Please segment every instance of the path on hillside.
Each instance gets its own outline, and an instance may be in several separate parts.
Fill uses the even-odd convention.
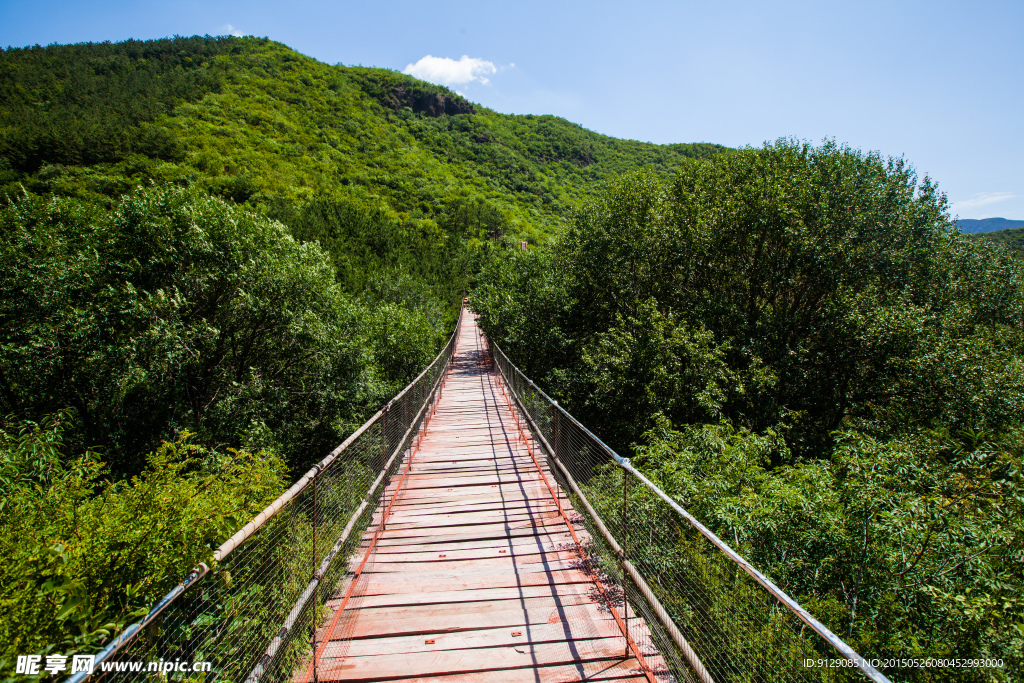
[[[584,680],[650,681],[631,652],[628,657],[616,612],[602,598],[611,592],[582,569],[586,566],[568,525],[586,545],[585,530],[545,464],[544,457],[517,425],[473,314],[465,311],[456,353],[438,405],[418,449],[407,455],[400,472],[410,465],[382,534],[372,552],[365,554],[380,517],[375,518],[351,567],[366,563],[342,614],[336,614],[348,584],[327,604],[331,611],[317,635],[318,646],[325,642],[317,669],[318,681],[405,681],[461,683],[492,681],[548,683]],[[650,667],[662,666],[656,652],[640,652]]]

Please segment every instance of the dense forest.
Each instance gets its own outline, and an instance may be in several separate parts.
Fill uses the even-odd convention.
[[[580,198],[594,196],[618,173],[644,166],[667,178],[683,159],[718,153],[719,145],[657,145],[612,139],[551,116],[506,116],[476,106],[448,90],[388,70],[321,64],[269,39],[194,37],[151,41],[17,48],[0,51],[0,534],[5,567],[0,572],[0,661],[31,652],[94,651],[147,608],[197,563],[375,411],[429,363],[451,332],[460,301],[479,269],[507,244],[547,242]]]
[[[888,670],[893,680],[1014,680],[1024,662],[1024,481],[1024,274],[1022,263],[1001,247],[959,234],[949,217],[945,198],[928,178],[919,180],[905,163],[827,143],[819,147],[786,141],[685,163],[669,181],[647,171],[627,174],[577,212],[552,248],[510,253],[486,265],[473,296],[484,330],[539,384],[786,590],[865,657],[996,657],[1006,661],[1004,670]]]
[[[1024,258],[1024,228],[1016,228],[983,233],[978,233],[972,236],[980,240],[989,240],[1002,245],[1012,252],[1019,258]]]
[[[483,202],[501,219],[498,226],[532,242],[544,239],[579,198],[591,195],[615,174],[645,165],[666,177],[682,159],[716,153],[724,148],[708,144],[655,145],[600,136],[554,116],[505,116],[474,105],[448,90],[390,70],[325,65],[264,38],[199,38],[8,49],[0,57],[0,198],[22,191],[90,199],[111,204],[132,187],[149,182],[196,186],[241,204],[260,208],[290,226],[297,206],[314,199],[339,197],[382,207],[404,230],[429,232],[446,223],[461,204]]]

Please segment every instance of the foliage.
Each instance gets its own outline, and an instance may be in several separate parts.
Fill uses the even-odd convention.
[[[1011,672],[1024,642],[1020,551],[1024,531],[1020,482],[1021,432],[1024,419],[1024,289],[1020,264],[1003,249],[958,234],[946,211],[946,199],[929,179],[919,180],[905,163],[827,143],[817,147],[785,140],[763,147],[684,163],[670,183],[650,172],[630,173],[577,212],[561,239],[548,249],[508,252],[483,268],[472,298],[485,331],[532,377],[616,449],[636,448],[640,467],[865,656],[1003,656]],[[933,671],[903,671],[906,680],[932,680]],[[978,672],[957,672],[967,681]]]
[[[957,235],[944,211],[946,202],[927,178],[920,183],[902,161],[885,160],[827,143],[820,148],[784,141],[777,144],[685,164],[670,185],[648,172],[627,176],[580,212],[550,255],[514,252],[487,269],[474,296],[485,330],[556,393],[621,447],[639,438],[659,411],[675,423],[706,422],[726,417],[756,432],[778,425],[797,456],[819,452],[831,442],[830,433],[849,419],[864,420],[881,430],[942,422],[952,428],[999,431],[1021,420],[1024,371],[1019,355],[1024,311],[1019,266],[1004,254]],[[622,386],[642,403],[641,420],[608,404],[608,388]],[[655,395],[643,399],[644,386]]]
[[[66,424],[74,418],[69,410],[59,414],[44,416],[40,423],[29,421],[15,422],[11,417],[7,418],[5,428],[0,430],[0,491],[6,493],[31,488],[35,486],[48,487],[67,472],[69,467],[78,469],[84,474],[83,467],[97,458],[95,453],[85,452],[81,458],[72,463],[64,463],[60,449]],[[0,511],[7,507],[8,499],[5,495],[0,501]]]
[[[1005,247],[1019,258],[1024,258],[1024,228],[1017,228],[984,233],[978,233],[974,238],[981,240],[990,240]]]
[[[882,441],[851,430],[840,434],[831,459],[770,468],[774,453],[787,447],[782,437],[771,430],[759,435],[726,423],[689,426],[677,431],[664,423],[647,435],[634,462],[689,511],[721,534],[730,544],[862,654],[876,656],[1004,659],[1002,672],[905,670],[886,672],[906,680],[1015,680],[1007,674],[1020,668],[1024,634],[1024,600],[1020,599],[1024,568],[1020,560],[1024,537],[1020,430],[994,441],[983,434],[964,434],[955,439],[942,430]]]
[[[346,191],[330,195],[321,194],[298,206],[294,213],[280,216],[296,238],[305,242],[316,242],[331,256],[339,282],[346,291],[364,294],[369,287],[385,278],[421,282],[435,303],[453,322],[467,276],[468,250],[460,234],[441,229],[435,223],[404,220],[379,199],[356,191]]]
[[[15,462],[21,476],[15,480],[5,477],[2,493],[6,503],[0,513],[0,545],[5,559],[0,580],[1,629],[4,648],[0,656],[12,661],[21,653],[52,650],[66,654],[77,651],[95,651],[98,645],[143,613],[179,581],[185,570],[201,561],[210,561],[212,550],[283,490],[284,468],[281,460],[264,452],[216,451],[194,443],[187,432],[148,455],[146,468],[136,477],[115,483],[104,481],[109,472],[88,452],[69,465],[61,435],[63,418],[53,417],[39,425],[8,422],[0,433],[0,456],[8,473]],[[48,462],[43,475],[37,466],[42,452]]]
[[[0,61],[0,101],[4,102],[0,135],[0,158],[6,159],[2,167],[33,173],[45,165],[78,165],[120,161],[133,152],[171,161],[183,157],[184,151],[179,142],[149,124],[181,102],[192,102],[221,89],[223,74],[213,66],[214,59],[235,47],[229,38],[194,37],[148,41],[130,40],[120,43],[37,46],[20,50],[8,50]]]
[[[382,310],[369,308],[342,292],[321,249],[294,241],[280,224],[193,191],[157,188],[134,192],[108,214],[75,200],[47,200],[28,196],[0,211],[6,239],[0,259],[0,316],[3,344],[0,354],[0,400],[5,411],[25,415],[49,414],[73,406],[80,421],[76,443],[102,446],[108,462],[118,474],[138,472],[147,445],[188,428],[197,430],[204,441],[251,448],[272,447],[297,465],[317,459],[342,439],[348,428],[418,372],[438,347],[439,320],[395,305],[386,310],[392,324],[390,337],[379,332]],[[404,346],[408,363],[395,363],[395,346]]]

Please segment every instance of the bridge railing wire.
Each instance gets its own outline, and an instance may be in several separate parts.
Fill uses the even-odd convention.
[[[392,480],[409,449],[413,448],[437,400],[454,353],[460,324],[438,356],[416,379],[288,490],[215,551],[212,563],[194,569],[140,621],[123,630],[96,658],[91,680],[174,680],[261,683],[291,680],[297,675],[312,681],[319,680],[323,643],[316,642],[317,630],[328,614],[327,602],[353,574],[352,558],[369,526],[382,523]],[[68,683],[82,683],[90,674],[84,672],[73,675]],[[192,671],[195,662],[209,663],[209,672]],[[147,670],[148,662],[159,662],[162,671]],[[141,672],[131,670],[131,663],[144,662]],[[170,663],[185,665],[168,671]]]
[[[549,461],[549,466],[579,514],[593,546],[586,551],[600,580],[614,587],[612,593],[631,637],[661,679],[702,683],[871,680],[888,683],[888,679],[644,476],[595,436],[526,377],[493,342],[489,344],[496,367]],[[832,667],[819,664],[830,659]]]

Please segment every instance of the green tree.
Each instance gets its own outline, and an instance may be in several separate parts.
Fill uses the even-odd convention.
[[[647,172],[625,176],[596,201],[580,210],[549,257],[513,255],[485,273],[476,299],[485,329],[517,358],[529,358],[530,370],[622,447],[639,438],[659,410],[677,424],[726,417],[757,432],[777,425],[797,455],[819,453],[832,441],[829,435],[851,417],[904,427],[947,419],[956,428],[999,430],[1020,421],[1022,291],[1019,266],[1006,254],[971,243],[953,230],[942,196],[927,178],[920,182],[906,164],[827,143],[819,148],[783,140],[775,145],[685,163],[670,184]],[[654,376],[667,366],[693,396],[682,401],[668,388],[653,390],[662,400],[641,402],[647,414],[615,413],[601,396],[617,383],[668,387]],[[688,359],[667,361],[661,346],[642,341],[657,338],[702,339]],[[633,341],[617,344],[619,361],[609,362],[609,334]],[[561,352],[546,354],[555,339]]]
[[[899,680],[1015,680],[1024,634],[1022,548],[1021,434],[1024,417],[1024,294],[1021,266],[1005,251],[959,235],[947,214],[945,199],[929,179],[919,180],[907,164],[828,143],[817,147],[785,140],[763,147],[685,163],[670,183],[647,171],[626,175],[577,213],[558,242],[548,249],[509,252],[483,269],[472,300],[485,330],[522,368],[621,453],[634,449],[634,464],[865,656],[1004,658],[1005,670],[899,670]],[[653,536],[640,553],[654,563],[686,562],[685,551]],[[587,486],[609,484],[596,476]]]
[[[194,192],[159,187],[127,196],[110,215],[73,201],[25,197],[0,213],[6,237],[0,261],[0,327],[3,337],[0,365],[3,411],[35,416],[73,407],[81,423],[80,442],[102,447],[115,471],[134,472],[143,464],[134,458],[152,443],[190,427],[214,442],[277,448],[296,462],[314,459],[340,439],[348,425],[382,398],[383,378],[373,364],[372,350],[363,344],[367,311],[340,290],[330,265],[316,245],[296,243],[281,225]]]
[[[453,203],[449,208],[442,222],[448,232],[459,237],[497,240],[504,236],[509,221],[502,212],[482,198],[464,200]]]
[[[202,561],[209,562],[213,549],[283,491],[285,469],[281,460],[265,452],[216,451],[192,442],[188,433],[162,445],[146,457],[146,468],[137,476],[113,485],[104,479],[110,474],[93,453],[75,454],[68,452],[62,436],[69,417],[51,416],[38,423],[5,421],[0,432],[0,543],[6,561],[0,569],[0,660],[12,661],[25,652],[95,652],[181,580],[182,572]]]

